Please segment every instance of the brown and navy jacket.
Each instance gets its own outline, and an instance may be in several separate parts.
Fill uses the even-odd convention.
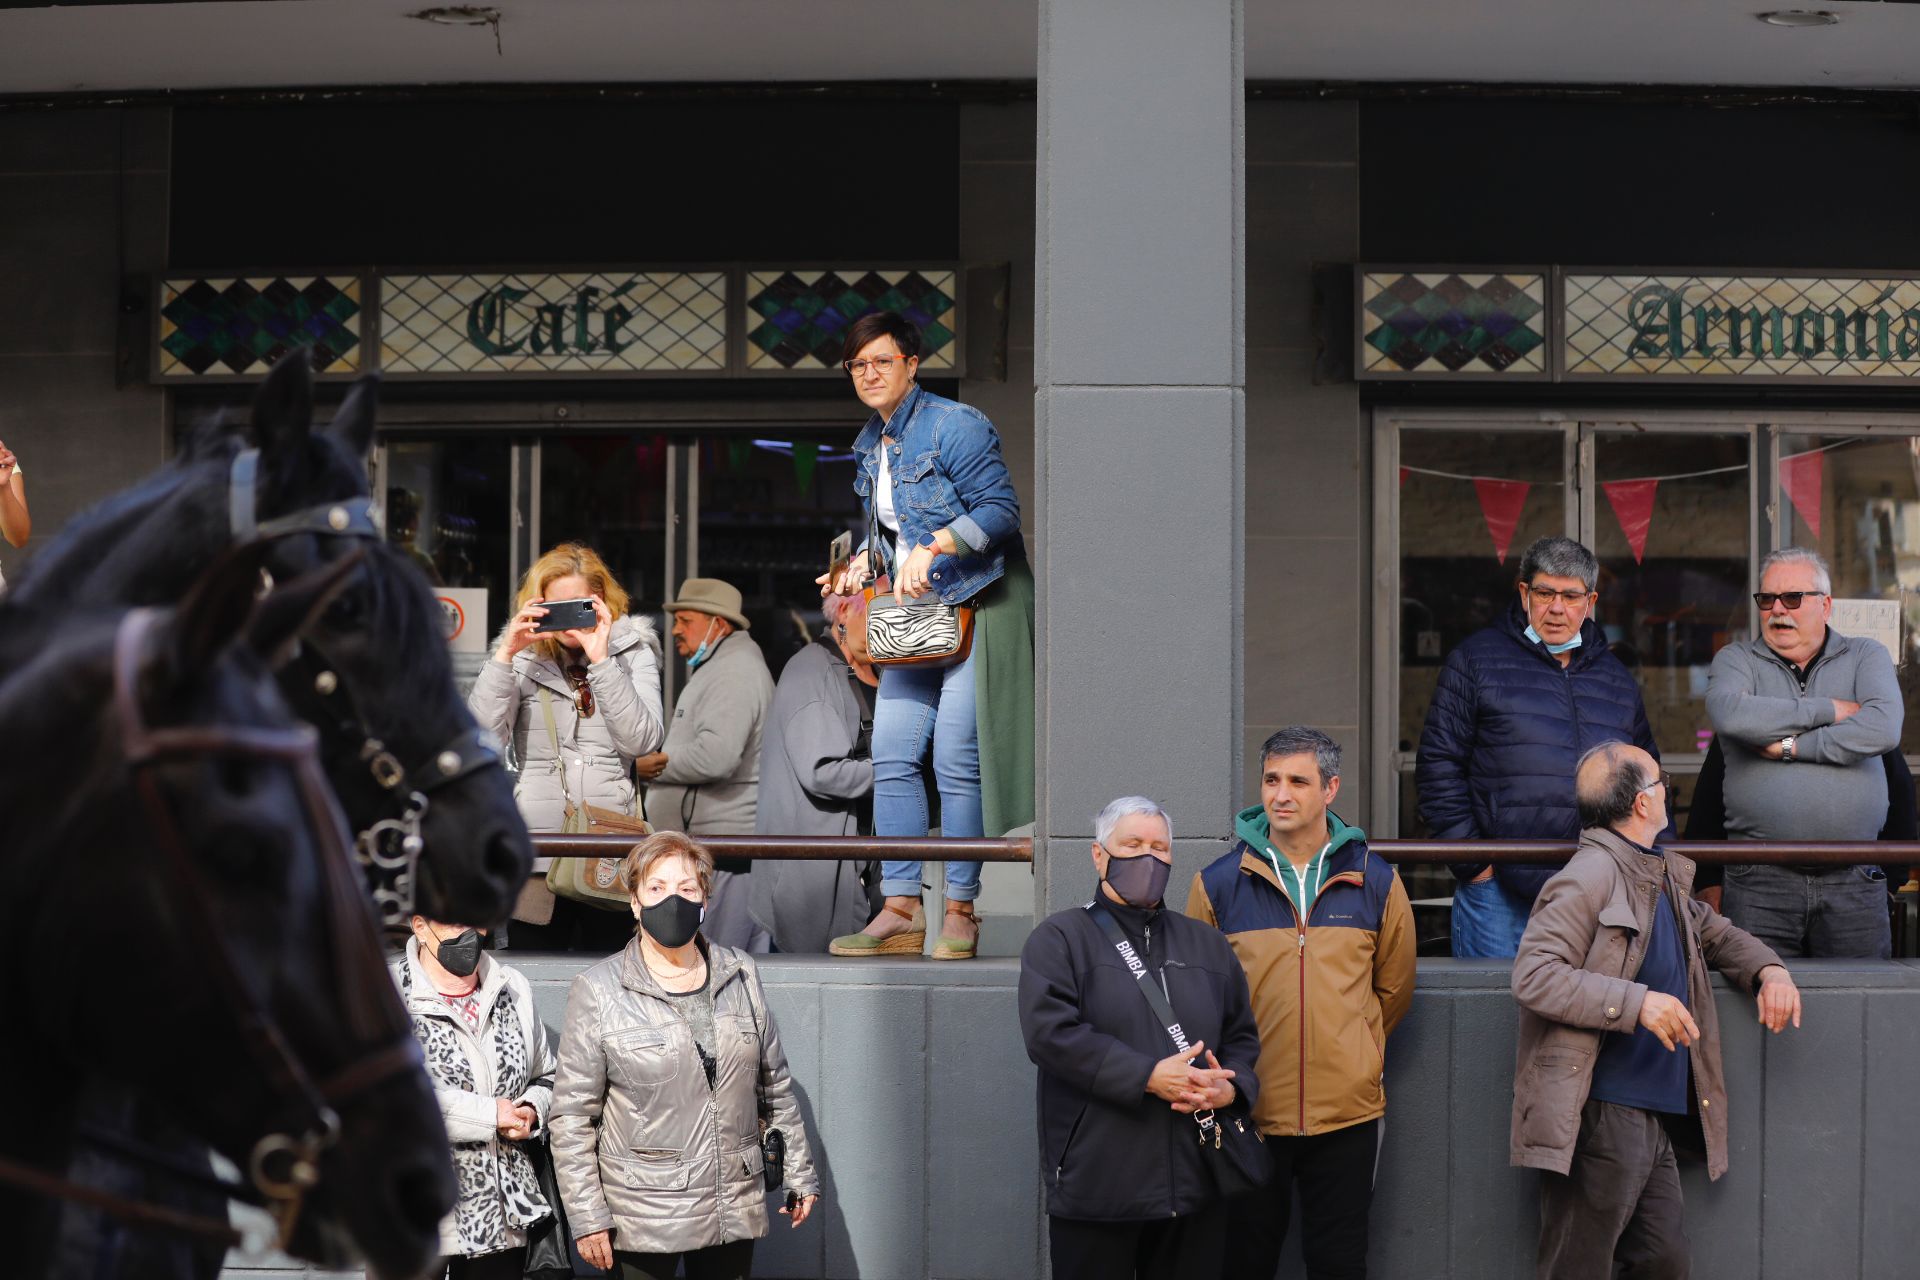
[[[1257,1070],[1260,1086],[1253,1117],[1263,1133],[1290,1136],[1320,1134],[1383,1116],[1385,1040],[1411,1006],[1415,977],[1415,938],[1408,896],[1392,865],[1370,856],[1363,832],[1328,813],[1329,841],[1325,874],[1304,921],[1275,867],[1264,811],[1256,805],[1237,816],[1235,848],[1195,875],[1185,913],[1217,927],[1225,935],[1246,972],[1261,1041]]]

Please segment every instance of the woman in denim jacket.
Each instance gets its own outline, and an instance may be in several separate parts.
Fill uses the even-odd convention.
[[[976,609],[974,641],[967,662],[942,669],[882,667],[873,731],[875,835],[923,837],[931,825],[922,766],[930,751],[943,836],[999,835],[1032,821],[1032,579],[1021,534],[1019,505],[993,424],[977,410],[929,392],[915,382],[922,340],[914,324],[894,312],[865,315],[849,327],[843,354],[857,395],[874,413],[853,444],[859,467],[855,488],[880,527],[880,547],[864,546],[842,573],[819,578],[823,593],[854,589],[873,576],[891,576],[900,595],[917,598],[932,592],[951,605],[970,604]],[[920,862],[889,859],[881,867],[885,906],[861,932],[834,939],[829,950],[844,957],[919,953],[926,942]],[[966,960],[976,952],[978,928],[972,905],[980,889],[980,862],[946,861],[946,910],[933,958]]]

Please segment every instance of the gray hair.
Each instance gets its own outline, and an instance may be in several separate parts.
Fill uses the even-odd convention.
[[[1822,595],[1831,595],[1831,578],[1829,564],[1820,553],[1813,549],[1794,546],[1775,549],[1763,558],[1759,567],[1759,581],[1764,582],[1767,571],[1779,565],[1800,564],[1810,565],[1815,573],[1816,588]]]
[[[1172,839],[1172,825],[1170,816],[1164,807],[1148,797],[1133,795],[1117,798],[1106,805],[1094,820],[1096,841],[1104,847],[1109,847],[1114,830],[1122,819],[1131,816],[1149,816],[1158,818],[1165,824],[1169,845]]]
[[[1631,815],[1638,796],[1647,786],[1637,761],[1626,753],[1619,742],[1607,742],[1591,748],[1581,756],[1576,772],[1576,779],[1584,772],[1589,761],[1597,757],[1605,758],[1608,766],[1595,787],[1576,787],[1576,802],[1582,829],[1593,827],[1613,828]]]
[[[1557,535],[1539,538],[1526,549],[1521,563],[1519,581],[1530,585],[1538,574],[1579,579],[1590,593],[1597,590],[1598,570],[1597,558],[1588,547],[1572,539]]]
[[[1267,738],[1262,747],[1261,756],[1262,765],[1272,758],[1311,752],[1315,757],[1323,786],[1340,774],[1342,751],[1341,746],[1323,731],[1307,726],[1296,725],[1281,728]]]

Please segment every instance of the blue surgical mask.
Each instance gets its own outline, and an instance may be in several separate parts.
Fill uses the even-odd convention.
[[[1548,652],[1557,655],[1582,647],[1583,639],[1581,632],[1577,630],[1572,638],[1565,642],[1557,645],[1547,644]],[[1525,629],[1524,634],[1529,641],[1536,644],[1545,643],[1530,623]]]
[[[717,623],[717,619],[710,622],[707,634],[694,654],[688,658],[688,669],[690,673],[701,665],[712,654],[712,631]]]

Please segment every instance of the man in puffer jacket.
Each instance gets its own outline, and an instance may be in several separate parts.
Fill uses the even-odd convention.
[[[1630,742],[1659,758],[1636,678],[1612,652],[1592,614],[1597,597],[1598,560],[1586,546],[1557,535],[1535,541],[1523,555],[1516,602],[1499,622],[1470,636],[1452,651],[1442,668],[1419,747],[1415,778],[1420,810],[1435,838],[1446,840],[1577,840],[1580,830],[1574,783],[1578,760],[1594,746],[1613,741]],[[1513,958],[1536,895],[1556,869],[1549,866],[1454,864],[1453,954],[1458,957]]]

